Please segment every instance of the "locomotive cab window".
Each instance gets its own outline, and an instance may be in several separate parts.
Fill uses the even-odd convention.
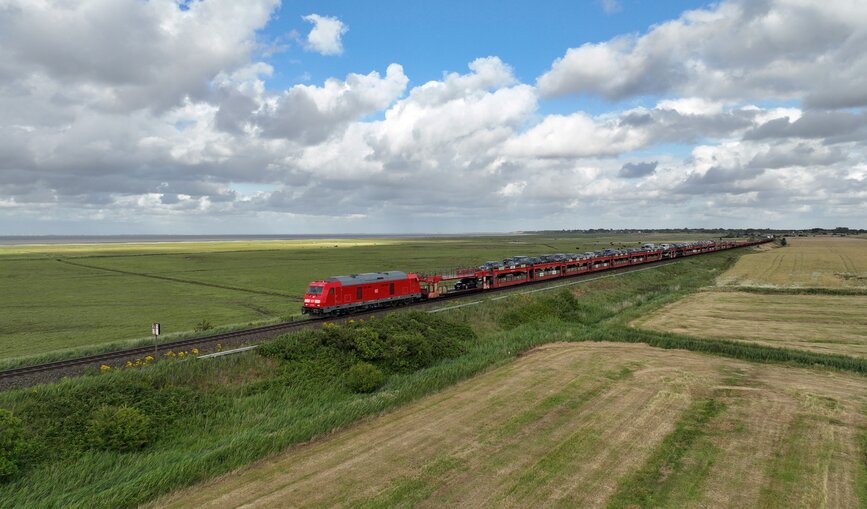
[[[323,291],[324,287],[320,286],[310,286],[308,289],[307,293],[311,295],[321,295]]]
[[[357,300],[361,300],[363,297],[363,289],[362,287],[358,287],[356,291],[356,298]]]

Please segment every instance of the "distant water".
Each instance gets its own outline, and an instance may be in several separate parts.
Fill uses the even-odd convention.
[[[33,236],[0,236],[0,245],[43,244],[91,244],[116,243],[179,242],[235,241],[266,240],[297,240],[363,238],[393,238],[431,236],[436,235],[412,234],[300,234],[294,235],[287,235],[126,235],[82,236],[41,235]]]

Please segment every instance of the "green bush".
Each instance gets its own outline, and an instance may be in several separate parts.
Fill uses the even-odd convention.
[[[92,446],[99,449],[113,450],[122,452],[140,449],[149,443],[151,436],[151,421],[142,411],[134,407],[124,405],[119,407],[106,405],[96,409],[88,426],[88,437]]]
[[[513,297],[512,307],[502,315],[499,321],[501,326],[505,329],[512,329],[525,324],[555,318],[568,322],[582,323],[592,321],[595,317],[596,310],[593,305],[579,301],[569,290],[562,290],[552,295],[542,296],[532,296],[520,295]]]
[[[349,369],[346,374],[345,379],[347,385],[353,392],[366,393],[372,392],[381,387],[385,380],[385,375],[382,370],[372,364],[365,362],[358,362]]]
[[[10,403],[16,415],[27,423],[28,433],[31,437],[31,450],[27,455],[35,462],[78,456],[91,448],[88,430],[95,410],[103,406],[120,406],[132,404],[149,417],[155,437],[162,437],[176,429],[174,424],[178,419],[199,414],[219,402],[207,393],[190,387],[183,387],[184,380],[167,380],[156,370],[118,370],[103,375],[78,378],[55,384],[40,385],[16,396]],[[190,369],[176,370],[180,373],[191,373]]]
[[[375,360],[384,358],[388,349],[387,341],[375,330],[370,327],[358,327],[353,332],[353,346],[359,357],[366,360]]]
[[[291,334],[282,336],[275,340],[264,343],[259,347],[258,352],[263,356],[275,358],[287,361],[299,361],[313,356],[322,346],[322,339],[323,335],[320,330],[307,329]]]
[[[343,326],[327,324],[320,329],[310,329],[283,336],[262,346],[259,350],[260,355],[284,360],[283,370],[285,383],[300,388],[306,387],[318,390],[325,384],[331,383],[340,386],[340,375],[362,361],[373,365],[384,372],[411,372],[430,365],[440,359],[457,357],[465,352],[469,343],[477,338],[469,325],[453,323],[425,312],[410,312],[389,315],[382,319],[373,319]]]
[[[4,409],[0,409],[0,481],[6,480],[18,473],[20,464],[23,456],[28,447],[24,435],[24,431],[23,422],[9,411]]]
[[[398,372],[410,372],[429,365],[433,360],[432,346],[421,333],[415,332],[399,332],[389,336],[389,349],[383,361],[391,369]]]

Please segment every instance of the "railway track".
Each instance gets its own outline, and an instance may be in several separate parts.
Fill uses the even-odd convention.
[[[21,367],[0,371],[0,390],[23,387],[54,380],[67,376],[75,376],[85,373],[87,369],[105,364],[111,366],[123,365],[127,360],[134,361],[150,355],[157,358],[170,351],[175,352],[189,350],[193,348],[212,348],[218,344],[225,346],[257,342],[305,327],[313,326],[324,319],[313,319],[291,323],[283,323],[163,343],[152,346],[145,346],[109,352]]]
[[[158,344],[154,346],[145,346],[16,368],[0,371],[0,390],[24,387],[56,380],[66,376],[76,376],[85,373],[87,369],[106,364],[112,366],[122,365],[128,360],[136,360],[152,354],[156,358],[170,351],[182,351],[199,347],[210,348],[218,344],[224,346],[248,344],[258,342],[300,329],[317,326],[323,322],[348,320],[350,317],[318,317],[296,322],[282,323]],[[482,293],[486,295],[496,292],[519,292],[527,287],[561,282],[565,280],[576,281],[598,277],[599,273],[626,273],[654,266],[666,265],[679,262],[682,258],[677,258],[575,275],[550,280],[534,281],[519,285],[486,290],[471,290],[445,295],[431,301],[424,301],[395,308],[385,308],[353,314],[351,318],[361,318],[372,315],[386,313],[410,307],[431,306],[443,301],[473,296]]]

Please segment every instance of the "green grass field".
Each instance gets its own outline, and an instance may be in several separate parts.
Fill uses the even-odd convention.
[[[334,275],[385,270],[442,271],[517,254],[530,255],[563,251],[576,252],[649,241],[697,239],[700,235],[684,235],[669,239],[655,235],[631,236],[561,235],[482,236],[459,238],[340,239],[336,240],[73,245],[0,246],[0,317],[0,360],[140,338],[147,339],[152,321],[161,322],[163,334],[187,332],[203,319],[216,326],[285,319],[300,312],[300,299],[309,281]]]
[[[252,353],[210,361],[161,362],[143,368],[121,369],[38,388],[0,393],[0,407],[14,412],[35,447],[20,459],[20,473],[0,485],[0,507],[132,507],[270,456],[275,468],[254,469],[224,486],[226,498],[204,501],[195,497],[217,490],[199,486],[175,499],[154,502],[192,506],[240,502],[266,507],[301,504],[280,486],[295,473],[312,482],[298,488],[325,486],[310,493],[325,505],[393,505],[471,503],[475,496],[490,497],[490,505],[537,506],[579,501],[580,506],[797,506],[805,504],[863,507],[867,477],[865,430],[865,360],[630,329],[624,325],[709,284],[735,261],[741,252],[726,252],[584,282],[560,289],[493,300],[434,315],[449,322],[472,325],[477,336],[462,353],[414,371],[390,372],[381,388],[370,394],[354,394],[342,383],[340,358],[306,348],[307,341],[288,342],[293,348],[276,347],[280,358]],[[125,452],[94,447],[90,422],[103,405],[134,404],[147,418],[153,433],[144,449]],[[334,461],[339,483],[318,483],[321,461]],[[311,457],[302,463],[274,453],[319,438],[300,450]],[[399,418],[363,422],[329,441],[335,431],[393,409]],[[576,347],[546,346],[543,354],[525,354],[534,347],[561,342],[588,342]],[[611,340],[661,346],[610,345]],[[345,439],[373,426],[374,434]],[[328,348],[345,348],[343,335]],[[402,335],[403,346],[418,343]],[[805,444],[820,444],[821,455]],[[467,385],[446,388],[469,378]]]

